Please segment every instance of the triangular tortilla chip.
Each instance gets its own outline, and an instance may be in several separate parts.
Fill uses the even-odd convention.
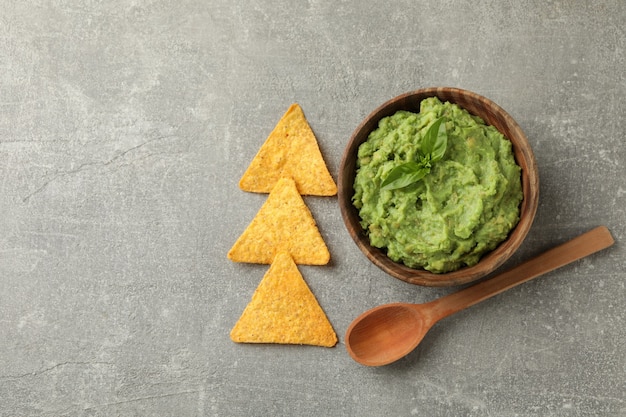
[[[276,184],[263,205],[247,228],[238,239],[228,253],[228,258],[236,262],[271,264],[277,252],[288,252],[297,264],[324,265],[329,262],[330,254],[311,214],[297,190],[294,181],[289,178],[281,178]]]
[[[294,179],[299,193],[303,195],[334,196],[337,192],[337,187],[328,170],[319,148],[317,141],[299,105],[293,103],[282,117],[261,147],[242,177],[239,184],[240,188],[245,191],[261,193],[269,193],[278,180],[282,177],[287,176]]]
[[[240,318],[231,331],[230,336],[234,342],[243,343],[264,343],[299,344],[332,347],[337,343],[337,337],[328,319],[289,254],[283,252],[278,254],[255,291],[250,302],[244,310]]]

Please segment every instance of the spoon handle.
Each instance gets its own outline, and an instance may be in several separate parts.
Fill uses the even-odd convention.
[[[492,278],[466,288],[462,290],[440,298],[429,303],[434,310],[431,319],[435,322],[454,313],[471,306],[520,284],[606,248],[612,245],[614,241],[608,229],[604,226],[600,226],[581,235],[509,270]]]

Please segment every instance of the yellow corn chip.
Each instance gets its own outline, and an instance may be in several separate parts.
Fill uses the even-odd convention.
[[[289,254],[282,252],[277,254],[273,262],[255,291],[250,302],[244,310],[240,318],[231,331],[230,336],[234,342],[243,343],[264,343],[299,344],[332,347],[337,343],[337,337],[328,319]]]
[[[304,195],[333,196],[337,193],[337,187],[328,170],[321,153],[316,139],[299,105],[293,103],[282,117],[261,147],[242,177],[239,184],[240,188],[245,191],[263,193],[269,193],[280,178],[286,176],[294,178],[299,194]]]
[[[253,220],[234,244],[228,253],[228,258],[233,261],[240,262],[271,264],[276,253],[281,252],[288,252],[297,264],[324,265],[330,261],[330,254],[311,214],[297,190],[294,181],[289,178],[280,178]]]

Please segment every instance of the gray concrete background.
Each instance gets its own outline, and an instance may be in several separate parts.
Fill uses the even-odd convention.
[[[626,1],[348,1],[202,0],[110,2],[4,0],[0,11],[0,416],[411,416],[626,416],[625,312],[626,128]],[[453,316],[436,326],[414,353],[394,365],[373,369],[355,364],[346,353],[342,335],[353,318],[366,309],[390,301],[427,301],[453,290],[415,287],[389,277],[367,262],[344,230],[335,198],[305,198],[334,258],[329,266],[300,268],[340,337],[337,348],[235,345],[227,337],[268,266],[231,263],[225,254],[267,197],[239,191],[237,181],[268,134],[291,102],[301,103],[335,179],[342,150],[359,121],[378,105],[397,94],[427,86],[456,86],[489,96],[518,120],[535,150],[541,177],[541,199],[536,221],[524,245],[508,264],[515,264],[595,226],[607,224],[617,240],[616,246]]]

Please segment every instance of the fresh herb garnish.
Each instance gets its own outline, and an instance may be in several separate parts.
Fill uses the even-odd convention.
[[[406,187],[417,182],[429,174],[433,163],[442,159],[445,153],[447,146],[447,133],[443,116],[432,124],[426,133],[421,143],[421,152],[418,153],[418,160],[405,163],[393,168],[382,183],[380,189],[383,190],[392,190]]]

